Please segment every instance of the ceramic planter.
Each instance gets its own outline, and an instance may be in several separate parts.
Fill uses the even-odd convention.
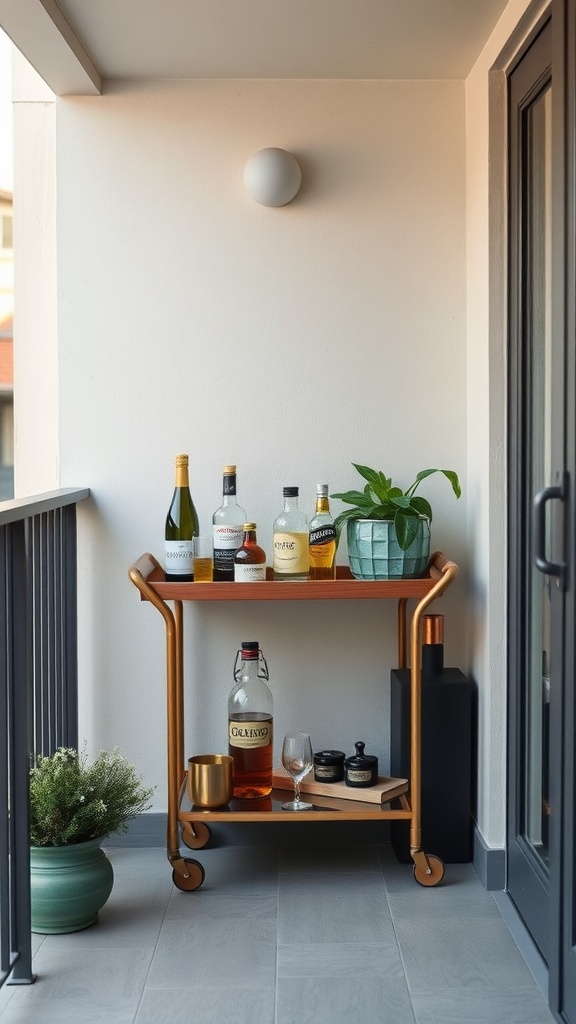
[[[405,552],[401,549],[397,539],[394,524],[391,520],[350,519],[347,523],[347,538],[349,562],[352,574],[355,578],[365,580],[383,580],[405,578],[416,578],[424,574],[428,564],[430,551],[430,524],[428,519],[422,517],[418,519],[419,529],[415,539]]]
[[[31,875],[31,931],[43,934],[67,933],[87,928],[97,920],[99,911],[107,901],[113,887],[113,870],[110,862],[100,847],[102,839],[98,838],[81,843],[52,847],[30,847]]]

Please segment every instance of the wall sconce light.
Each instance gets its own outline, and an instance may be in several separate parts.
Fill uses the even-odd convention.
[[[244,169],[244,183],[248,193],[253,200],[261,205],[276,207],[286,205],[295,197],[299,190],[302,178],[300,166],[294,156],[281,148],[269,147],[256,152],[247,162]]]

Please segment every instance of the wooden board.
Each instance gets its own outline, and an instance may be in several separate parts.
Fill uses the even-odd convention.
[[[364,788],[348,787],[345,782],[331,783],[316,782],[312,772],[301,781],[301,792],[311,795],[330,797],[379,804],[383,804],[406,792],[408,788],[408,780],[399,778],[379,777],[377,783],[373,786]],[[273,788],[293,790],[293,780],[282,767],[273,768]]]

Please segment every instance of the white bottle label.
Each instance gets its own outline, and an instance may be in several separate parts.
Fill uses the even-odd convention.
[[[213,525],[213,546],[215,551],[222,550],[231,550],[235,551],[242,545],[243,539],[243,523],[236,525]]]
[[[309,572],[309,556],[308,533],[284,533],[276,532],[273,538],[274,553],[273,560],[274,571],[292,574]]]
[[[234,582],[257,582],[266,580],[266,564],[235,564],[234,569]]]
[[[192,575],[194,562],[193,549],[193,539],[180,541],[165,541],[165,572],[173,576],[180,575]]]

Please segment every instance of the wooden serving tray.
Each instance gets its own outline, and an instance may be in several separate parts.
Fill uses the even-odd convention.
[[[314,781],[313,772],[302,780],[300,786],[301,792],[311,795],[330,797],[377,804],[384,804],[404,793],[408,790],[408,779],[380,777],[374,786],[366,787],[348,787],[345,782],[325,783]],[[293,790],[293,780],[283,767],[273,768],[273,788]]]

